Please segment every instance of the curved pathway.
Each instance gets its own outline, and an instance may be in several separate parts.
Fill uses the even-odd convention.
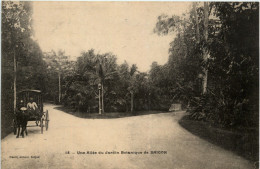
[[[1,157],[3,169],[33,169],[37,168],[48,169],[79,169],[83,168],[90,169],[176,169],[250,169],[254,168],[250,162],[232,153],[205,141],[190,133],[181,127],[177,122],[185,112],[179,112],[175,115],[172,113],[164,113],[113,119],[82,119],[55,109],[55,106],[49,104],[44,107],[49,110],[50,116],[50,127],[48,131],[44,131],[44,134],[40,134],[40,127],[32,127],[28,129],[28,136],[17,139],[12,133],[2,140],[1,146],[2,150]],[[164,151],[159,154],[151,154],[151,151]],[[136,154],[127,154],[127,152],[132,152]],[[82,152],[87,153],[89,150],[89,154],[82,154]],[[71,154],[65,154],[67,150]],[[149,154],[143,154],[146,150]],[[103,152],[104,154],[98,154],[99,152]],[[106,151],[111,154],[105,154]],[[142,154],[137,153],[142,152]]]

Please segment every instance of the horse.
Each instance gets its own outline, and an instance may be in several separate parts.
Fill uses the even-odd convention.
[[[27,108],[23,107],[21,107],[20,110],[16,111],[15,117],[16,121],[16,123],[18,130],[16,138],[19,138],[20,132],[20,128],[22,129],[21,132],[22,137],[24,138],[24,133],[25,131],[26,135],[28,135],[27,130],[27,124],[29,119],[29,115],[27,111]]]

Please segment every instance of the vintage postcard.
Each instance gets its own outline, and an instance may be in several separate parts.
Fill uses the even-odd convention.
[[[1,169],[171,169],[259,169],[259,2],[232,2],[150,1],[21,1],[2,1],[1,8]]]

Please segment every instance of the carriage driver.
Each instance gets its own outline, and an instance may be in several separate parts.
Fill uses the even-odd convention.
[[[27,107],[29,109],[33,109],[35,111],[38,107],[36,103],[34,102],[32,97],[30,97],[30,101],[28,102]]]
[[[39,113],[38,106],[37,105],[34,101],[32,97],[31,96],[27,105],[28,113],[29,111],[30,116],[37,115],[35,116],[40,116]],[[38,127],[38,120],[36,120],[36,124]]]

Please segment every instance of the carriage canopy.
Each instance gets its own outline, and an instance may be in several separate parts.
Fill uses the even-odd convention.
[[[39,90],[23,90],[17,93],[17,95],[18,102],[16,103],[19,103],[22,99],[24,103],[24,107],[26,107],[29,102],[31,97],[32,97],[34,101],[37,105],[40,111],[43,112],[43,105],[42,92]]]

